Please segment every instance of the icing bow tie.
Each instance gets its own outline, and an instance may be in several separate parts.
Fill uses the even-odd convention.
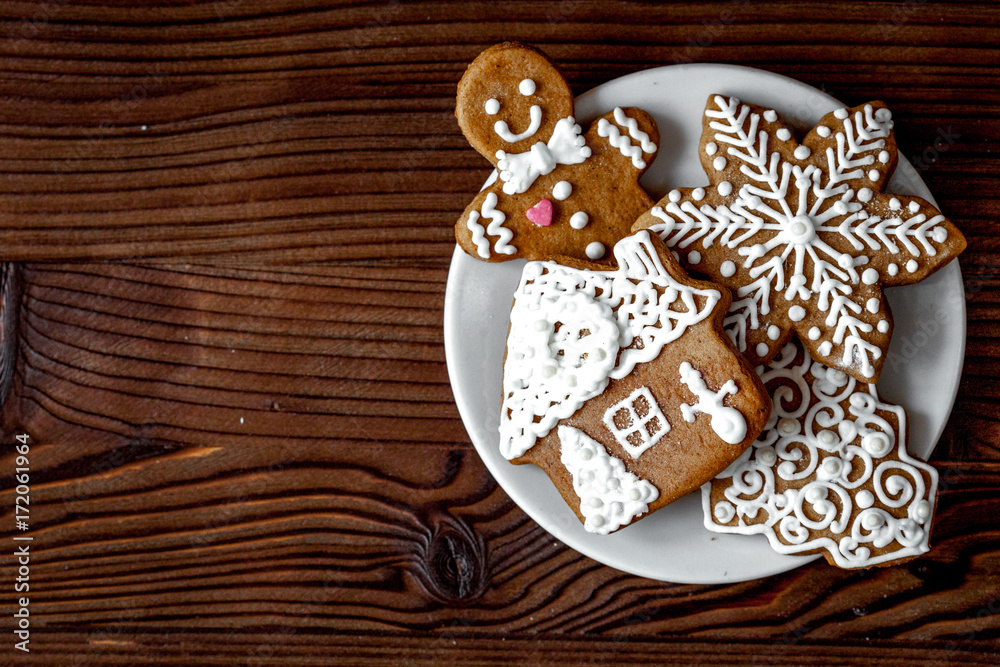
[[[585,140],[581,133],[581,128],[571,116],[557,121],[551,137],[547,143],[537,142],[526,153],[508,154],[501,150],[495,154],[498,159],[497,166],[500,171],[499,177],[504,182],[503,192],[509,195],[523,193],[533,184],[537,177],[549,174],[558,165],[572,165],[584,162],[591,154],[591,149],[585,145]]]

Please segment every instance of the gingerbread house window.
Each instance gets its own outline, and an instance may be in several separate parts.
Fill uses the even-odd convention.
[[[640,387],[625,399],[613,405],[605,412],[603,421],[620,445],[635,459],[648,449],[653,446],[670,430],[670,426],[648,388]]]

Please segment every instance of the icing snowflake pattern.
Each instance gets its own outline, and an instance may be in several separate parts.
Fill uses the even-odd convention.
[[[906,417],[902,408],[879,401],[874,385],[858,382],[843,372],[820,365],[797,344],[788,344],[760,376],[773,393],[774,407],[768,425],[753,446],[716,479],[702,487],[705,526],[720,533],[765,534],[775,550],[784,554],[826,553],[830,561],[843,568],[869,567],[926,553],[936,495],[937,473],[931,466],[910,458],[905,449]]]
[[[655,359],[665,345],[679,338],[689,327],[707,318],[722,296],[719,291],[690,287],[674,280],[662,265],[648,232],[640,232],[619,241],[613,249],[619,268],[609,271],[575,269],[552,262],[530,262],[524,267],[511,312],[503,382],[504,395],[500,424],[500,451],[508,460],[521,456],[562,419],[570,417],[584,402],[604,391],[610,379],[620,379],[630,374],[636,365]]]
[[[779,352],[795,330],[814,357],[867,381],[877,380],[892,327],[880,286],[913,282],[927,276],[964,248],[964,239],[945,217],[924,200],[881,192],[897,161],[890,111],[877,102],[828,114],[800,146],[773,111],[745,104],[733,97],[711,96],[705,112],[703,164],[712,182],[711,187],[673,190],[634,226],[656,232],[690,267],[733,289],[736,295],[725,324],[728,334],[753,363],[766,363]]]

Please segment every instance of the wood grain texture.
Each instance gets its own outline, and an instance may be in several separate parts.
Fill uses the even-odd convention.
[[[32,435],[32,651],[10,665],[644,664],[1000,663],[1000,235],[1000,161],[995,150],[1000,134],[1000,8],[991,4],[893,3],[757,3],[449,2],[171,2],[141,9],[131,2],[0,3],[0,175],[0,347],[0,515],[10,531],[14,433]],[[478,459],[455,408],[444,359],[441,322],[453,224],[489,169],[463,139],[452,114],[455,85],[479,50],[504,38],[537,43],[560,62],[576,94],[624,73],[676,62],[734,62],[787,74],[852,103],[880,97],[894,110],[900,146],[971,245],[961,258],[968,305],[968,342],[959,399],[934,457],[943,477],[931,553],[901,567],[846,573],[818,562],[768,579],[725,586],[671,585],[633,577],[601,565],[557,543],[509,500]],[[12,580],[12,549],[2,548],[0,579]],[[3,583],[0,606],[11,610],[16,594]]]

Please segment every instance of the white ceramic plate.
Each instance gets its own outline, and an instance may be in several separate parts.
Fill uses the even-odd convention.
[[[510,306],[524,261],[490,264],[471,258],[456,247],[446,288],[444,332],[447,363],[457,406],[478,453],[500,485],[521,508],[557,539],[595,560],[633,574],[670,582],[712,584],[749,580],[787,571],[817,558],[784,556],[771,551],[764,536],[717,535],[704,529],[699,493],[692,494],[608,537],[587,533],[542,470],[530,465],[513,466],[498,451],[503,358]],[[768,72],[735,66],[696,64],[664,67],[632,74],[599,86],[576,99],[576,118],[584,124],[617,106],[637,106],[653,114],[661,134],[658,156],[641,183],[656,201],[672,187],[709,184],[698,158],[702,111],[709,94],[720,93],[775,109],[803,135],[825,114],[845,105],[806,84]],[[927,459],[942,433],[956,395],[964,355],[966,324],[964,293],[958,262],[954,262],[921,284],[886,291],[896,323],[893,339],[878,387],[881,397],[906,408],[910,422],[909,451]],[[914,168],[902,155],[888,191],[934,199]]]

